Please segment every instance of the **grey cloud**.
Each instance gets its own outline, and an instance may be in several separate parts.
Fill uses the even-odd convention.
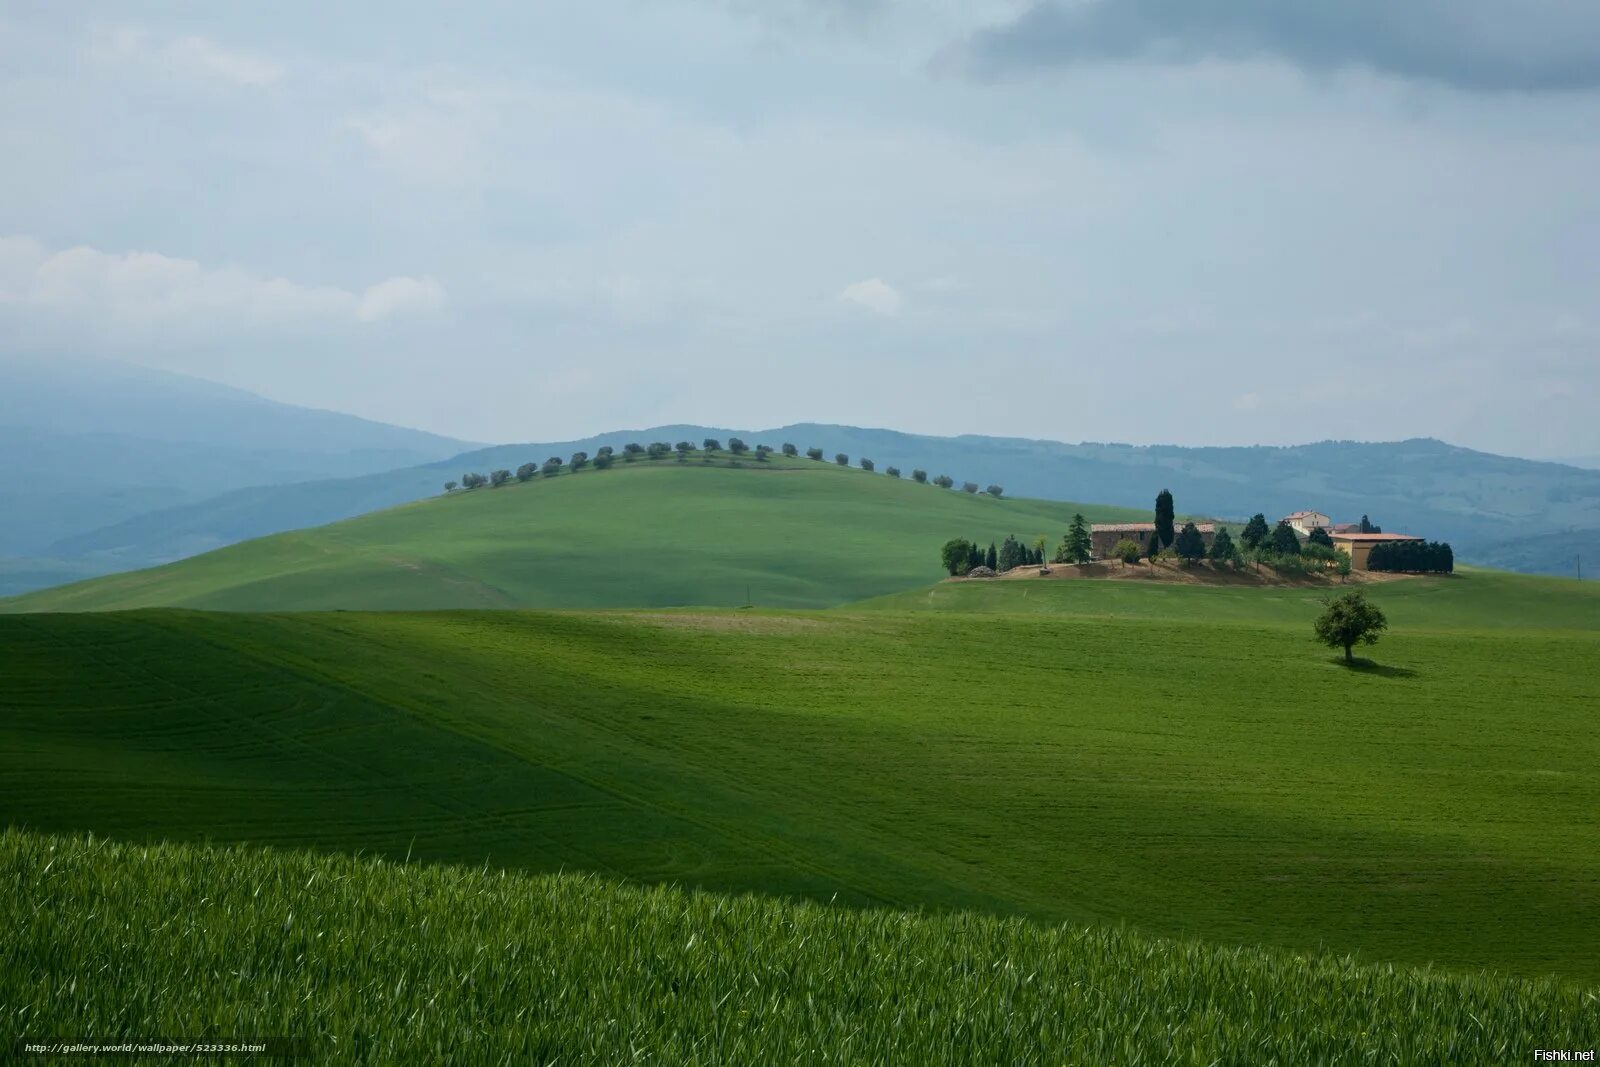
[[[1435,82],[1475,91],[1567,91],[1600,88],[1600,5],[1591,0],[1160,0],[1078,0],[1069,4],[1044,0],[1004,26],[978,32],[945,55],[942,61],[978,77],[1104,61],[1139,60],[1171,64],[1274,57],[1312,71],[1365,68],[1396,77]]]

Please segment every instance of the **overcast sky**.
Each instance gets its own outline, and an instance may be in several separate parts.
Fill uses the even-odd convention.
[[[373,4],[0,4],[0,339],[6,347],[90,352],[213,378],[278,398],[485,441],[555,439],[667,421],[756,426],[815,419],[929,432],[1195,444],[1434,437],[1530,456],[1600,453],[1600,5],[1587,0],[1090,0],[1049,4],[998,0],[738,0],[473,4],[471,12],[388,1]]]

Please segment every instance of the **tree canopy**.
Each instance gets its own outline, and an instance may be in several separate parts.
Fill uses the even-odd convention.
[[[1363,592],[1355,590],[1326,602],[1325,610],[1314,624],[1315,639],[1332,648],[1343,648],[1346,663],[1353,662],[1352,648],[1359,643],[1369,645],[1375,644],[1388,624],[1383,612],[1366,598]]]
[[[1174,548],[1178,556],[1191,564],[1205,557],[1206,549],[1203,536],[1194,522],[1190,521],[1185,523],[1175,539]]]
[[[1231,562],[1237,556],[1238,550],[1228,530],[1224,527],[1219,527],[1215,535],[1210,552],[1210,558],[1215,563]]]
[[[1368,570],[1387,572],[1429,573],[1453,573],[1453,551],[1447,542],[1381,542],[1373,546],[1367,558]]]
[[[1245,549],[1253,551],[1261,549],[1268,541],[1272,533],[1263,513],[1256,513],[1247,523],[1241,532],[1240,541]]]
[[[1055,562],[1088,563],[1092,554],[1092,538],[1087,521],[1082,513],[1074,515],[1058,552]]]
[[[946,542],[941,550],[941,561],[951,576],[958,576],[965,573],[970,566],[969,560],[972,547],[971,543],[962,538],[955,538]]]
[[[1300,545],[1299,540],[1293,529],[1286,521],[1280,520],[1272,532],[1269,548],[1280,557],[1300,556]]]

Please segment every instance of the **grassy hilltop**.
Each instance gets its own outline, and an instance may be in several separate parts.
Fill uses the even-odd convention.
[[[101,578],[0,601],[0,611],[73,611],[168,606],[240,611],[347,609],[546,608],[745,604],[779,607],[824,607],[921,585],[939,576],[938,547],[953,535],[999,541],[1009,534],[1058,540],[1075,510],[1099,522],[1143,517],[1132,509],[1048,501],[992,499],[803,459],[704,463],[698,455],[687,462],[646,460],[425,500],[318,528],[264,537],[157,568]]]
[[[1593,599],[1578,583],[1476,574],[1385,601],[1396,630],[1377,650],[1380,668],[1349,672],[1308,639],[1313,605],[1207,618],[1200,595],[1180,614],[863,611],[222,615],[173,612],[3,617],[10,708],[0,720],[0,807],[17,826],[140,838],[240,840],[540,869],[583,869],[647,880],[885,904],[963,907],[1053,919],[1133,923],[1157,933],[1362,953],[1365,957],[1600,979],[1600,843],[1591,832],[1597,814]],[[1492,592],[1540,582],[1541,616],[1567,628],[1510,627]],[[980,592],[1040,598],[1028,582]],[[1063,598],[1096,583],[1058,583]],[[1453,596],[1459,610],[1428,615]]]
[[[1554,983],[1355,965],[1344,959],[1153,940],[1130,932],[1049,926],[963,914],[917,915],[623,886],[585,875],[528,876],[278,852],[167,846],[149,849],[8,833],[0,836],[0,914],[10,934],[7,967],[0,971],[1,1040],[75,1034],[148,1039],[154,1035],[281,1035],[296,1038],[307,1062],[730,1063],[1482,1063],[1526,1060],[1533,1048],[1586,1048],[1600,1023],[1594,997]],[[28,1024],[42,1018],[55,1024],[48,1036]]]

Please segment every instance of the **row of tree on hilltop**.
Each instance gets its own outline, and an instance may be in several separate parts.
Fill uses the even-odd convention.
[[[486,486],[497,488],[515,479],[524,483],[539,475],[555,476],[565,469],[576,471],[590,465],[598,469],[611,468],[618,458],[629,463],[639,460],[658,461],[676,453],[680,462],[699,451],[706,462],[724,450],[737,459],[751,453],[758,462],[766,462],[775,449],[765,444],[750,446],[739,437],[728,438],[726,450],[719,439],[706,438],[698,448],[690,441],[625,444],[620,452],[609,446],[600,447],[593,458],[583,451],[575,452],[568,463],[554,455],[541,464],[525,463],[513,471],[506,469],[495,470],[486,475],[475,472],[465,473],[459,481],[447,481],[443,486],[447,493],[460,489],[470,490]],[[926,470],[915,469],[910,472],[911,481],[952,490],[956,484],[950,476],[943,474],[930,478]],[[785,457],[798,458],[801,449],[791,443],[783,443],[779,450]],[[804,451],[806,458],[819,462],[825,459],[825,450],[813,447]],[[995,498],[1003,497],[1004,487],[991,483],[980,491]],[[877,471],[873,459],[862,457],[858,461],[859,468],[869,473]],[[850,456],[841,452],[832,457],[835,465],[850,467]],[[960,488],[968,494],[979,494],[978,483],[967,481]],[[889,465],[883,472],[887,477],[902,478],[900,467]]]

